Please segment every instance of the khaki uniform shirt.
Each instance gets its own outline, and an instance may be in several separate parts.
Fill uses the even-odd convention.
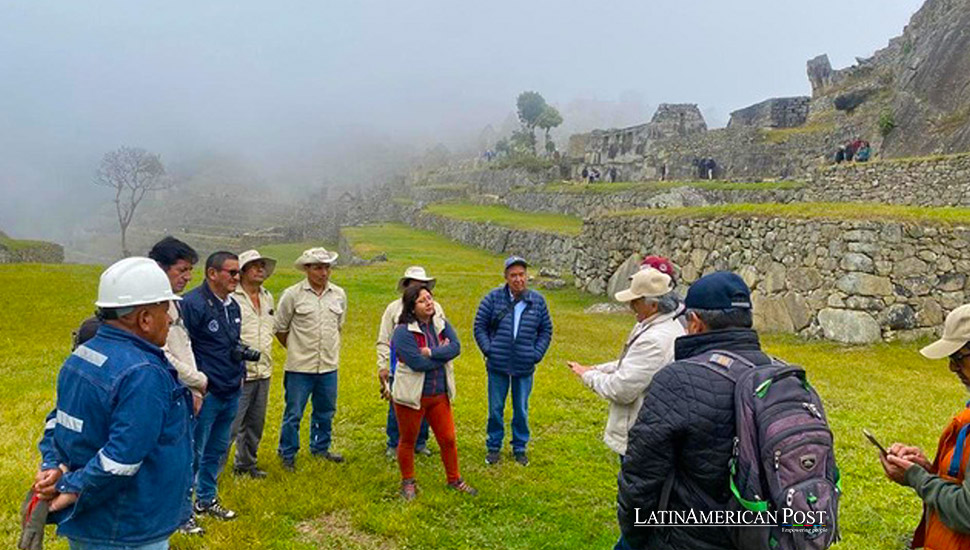
[[[376,346],[377,354],[377,363],[379,370],[385,369],[389,369],[390,361],[390,343],[394,330],[403,311],[403,298],[398,298],[387,305],[382,317]],[[443,310],[438,302],[435,302],[435,319],[446,320]]]
[[[163,349],[167,358],[177,371],[179,380],[194,393],[202,396],[208,380],[205,374],[198,369],[192,349],[190,338],[186,329],[176,301],[170,301],[169,314],[172,321],[166,343]]]
[[[246,381],[265,379],[270,377],[272,373],[272,351],[274,335],[274,303],[272,293],[260,286],[259,295],[259,310],[253,302],[240,283],[232,295],[240,307],[241,315],[241,340],[247,345],[261,352],[261,359],[257,362],[246,362]]]
[[[287,356],[285,366],[285,371],[307,373],[327,373],[337,369],[339,363],[340,333],[346,317],[347,300],[345,291],[331,282],[319,297],[314,291],[306,279],[305,279],[284,291],[277,308],[274,332],[279,333],[287,333]]]

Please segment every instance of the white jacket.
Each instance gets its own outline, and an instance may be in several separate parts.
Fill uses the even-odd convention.
[[[603,439],[607,446],[622,456],[626,453],[629,429],[635,422],[643,401],[646,389],[655,374],[674,359],[674,340],[685,334],[684,328],[675,317],[675,313],[655,316],[637,323],[628,337],[619,360],[601,364],[583,374],[582,381],[596,393],[611,402],[608,420]]]

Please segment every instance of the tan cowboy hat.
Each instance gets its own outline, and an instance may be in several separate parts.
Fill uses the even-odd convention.
[[[614,295],[615,299],[620,302],[629,302],[640,298],[649,297],[659,297],[671,291],[671,280],[670,276],[654,268],[644,268],[632,275],[630,288],[619,292]]]
[[[930,359],[941,359],[947,357],[962,348],[970,339],[970,303],[958,307],[949,313],[945,321],[943,335],[939,340],[921,349],[920,353]]]
[[[305,270],[307,265],[316,264],[325,264],[330,265],[335,262],[339,255],[338,253],[328,251],[322,247],[316,247],[305,250],[301,255],[294,263],[295,269]]]
[[[240,267],[240,271],[244,271],[247,264],[259,260],[263,260],[265,263],[265,277],[269,278],[275,270],[277,260],[272,258],[262,256],[257,250],[252,249],[244,252],[239,255],[238,259]]]
[[[424,282],[429,290],[433,289],[436,283],[436,278],[428,276],[424,268],[420,266],[411,266],[406,269],[403,277],[400,278],[398,284],[398,291],[403,292],[405,284],[408,280],[415,280]]]

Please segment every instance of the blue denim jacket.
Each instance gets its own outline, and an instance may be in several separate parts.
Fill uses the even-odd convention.
[[[44,469],[64,463],[69,470],[56,485],[59,492],[79,494],[79,498],[72,507],[52,515],[51,521],[58,523],[58,534],[74,540],[97,543],[145,544],[168,538],[189,515],[190,507],[186,496],[192,477],[192,450],[190,430],[191,399],[188,389],[179,383],[175,369],[169,364],[160,348],[132,334],[104,324],[95,337],[76,349],[60,369],[57,385],[57,408],[50,415],[40,447]]]

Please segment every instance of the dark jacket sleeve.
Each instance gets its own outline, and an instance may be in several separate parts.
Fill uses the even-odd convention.
[[[197,336],[198,332],[198,325],[200,321],[200,315],[195,303],[194,296],[189,295],[180,303],[180,312],[182,317],[182,321],[188,334],[191,339]]]
[[[432,350],[431,359],[446,362],[450,361],[458,357],[461,351],[461,345],[455,330],[449,322],[445,320],[445,327],[442,334],[450,341],[447,345],[437,347]]]
[[[539,311],[539,323],[535,343],[535,363],[539,363],[543,358],[547,351],[551,343],[553,329],[551,319],[546,302],[544,299],[541,303],[541,311]]]
[[[905,472],[905,484],[913,488],[928,507],[936,511],[943,523],[952,530],[962,534],[970,533],[970,477],[965,478],[962,484],[953,483],[931,474],[918,465],[914,465]]]
[[[483,298],[478,308],[474,323],[474,336],[477,344],[484,356],[488,357],[490,352],[491,344],[491,338],[488,331],[488,328],[493,316],[493,303],[492,294],[490,293]]]
[[[413,334],[408,329],[406,325],[398,325],[393,334],[392,339],[392,346],[400,361],[406,364],[409,369],[421,372],[433,370],[442,367],[448,361],[442,361],[424,357],[421,353]]]
[[[639,518],[644,521],[651,512],[658,508],[661,491],[666,480],[673,472],[676,442],[680,434],[689,424],[689,403],[677,372],[668,367],[658,372],[648,387],[642,408],[635,423],[629,432],[629,442],[618,480],[618,520],[622,533],[633,548],[644,548],[651,530],[633,527],[637,516],[636,509],[640,509]]]

